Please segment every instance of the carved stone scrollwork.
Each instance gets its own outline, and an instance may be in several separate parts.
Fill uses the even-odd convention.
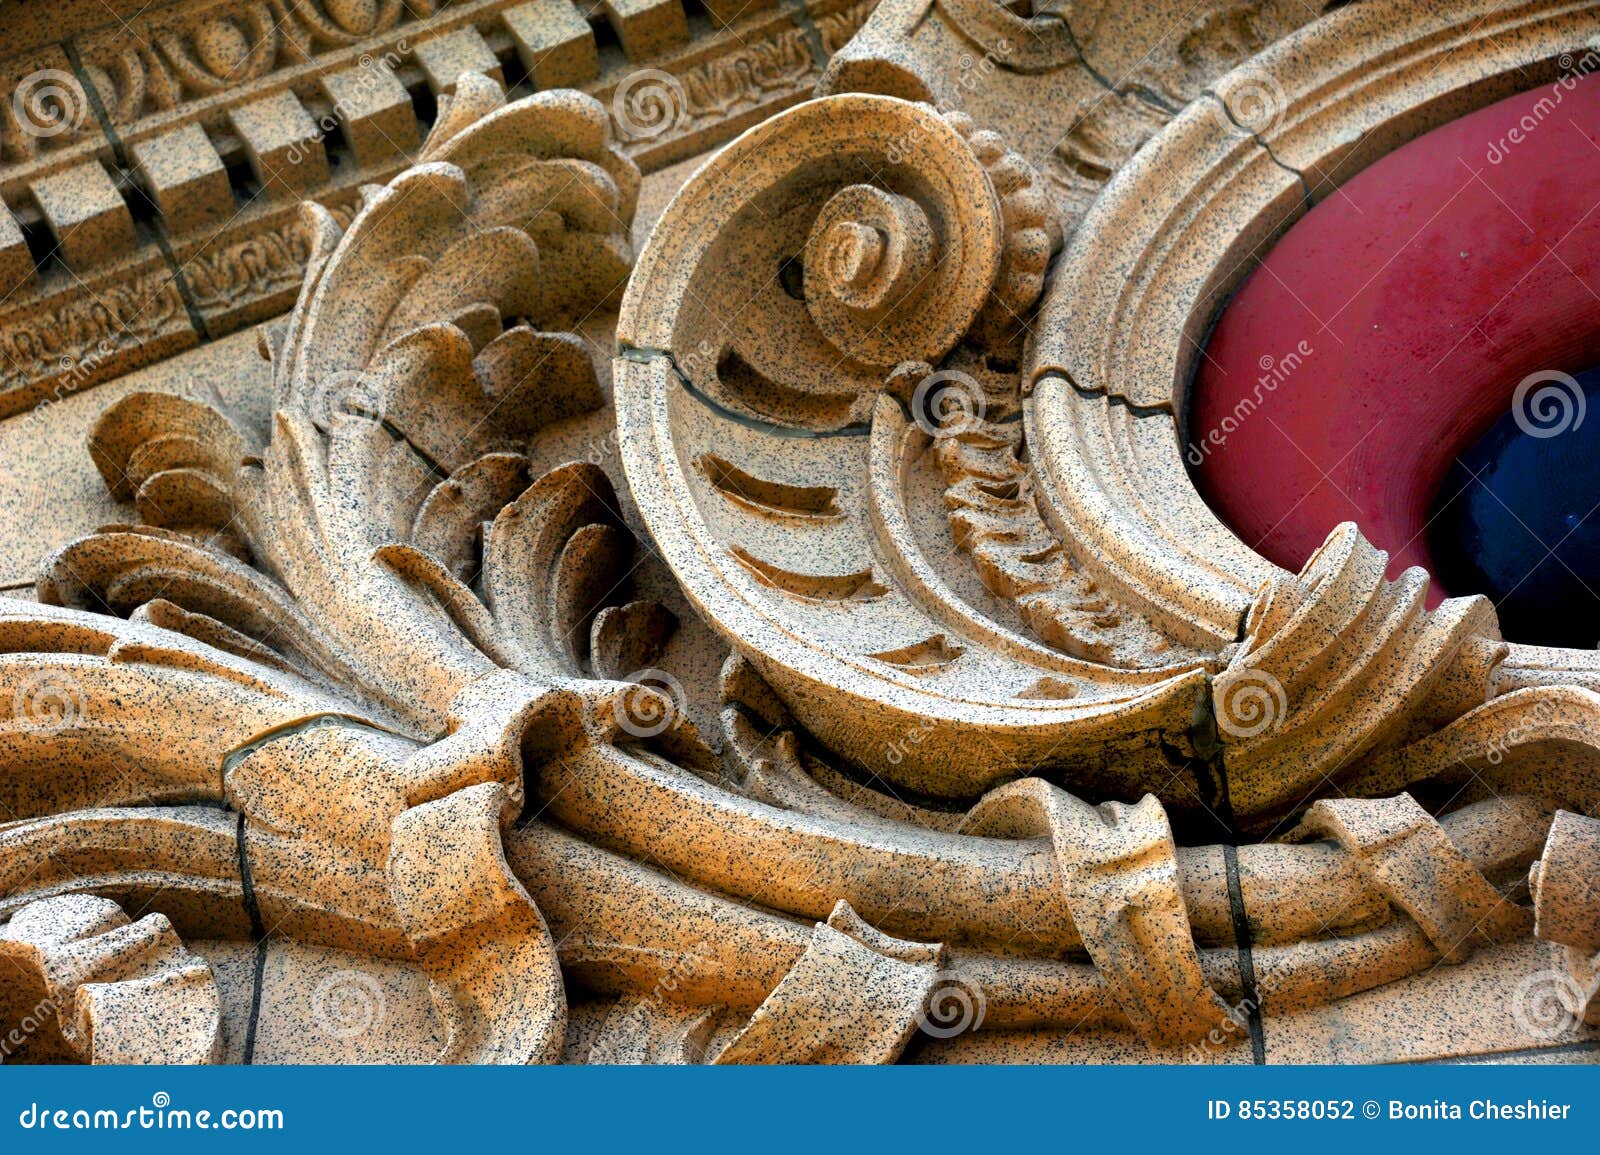
[[[600,106],[574,93],[535,98],[507,108],[495,84],[464,76],[415,167],[384,189],[369,189],[348,231],[314,207],[312,270],[293,318],[264,342],[275,364],[277,412],[268,436],[202,404],[159,394],[133,394],[102,416],[90,448],[109,485],[147,515],[143,526],[114,528],[66,547],[42,566],[40,601],[130,613],[128,624],[42,608],[11,617],[12,651],[29,651],[90,701],[64,728],[19,727],[6,737],[12,764],[76,749],[83,768],[130,762],[119,797],[85,781],[82,800],[43,795],[13,773],[6,784],[10,809],[39,823],[5,831],[7,840],[60,849],[87,814],[126,829],[127,854],[158,813],[102,809],[138,801],[221,802],[243,815],[235,863],[218,832],[189,812],[168,814],[215,853],[179,859],[168,882],[211,914],[237,894],[258,926],[412,961],[433,984],[445,1060],[518,1061],[559,1055],[566,1009],[554,946],[537,909],[505,863],[500,841],[523,801],[522,750],[579,727],[581,709],[560,686],[587,662],[589,628],[628,550],[605,479],[569,467],[532,484],[521,447],[546,422],[600,403],[592,364],[575,337],[544,331],[534,321],[571,315],[619,290],[631,256],[624,238],[638,184],[637,170],[613,148]],[[143,739],[101,712],[106,696],[149,701],[166,693],[186,703],[178,733]],[[320,886],[330,868],[345,879],[336,889]],[[117,849],[100,870],[119,878]],[[46,870],[33,887],[67,882]]]
[[[228,86],[255,79],[267,73],[277,62],[280,48],[278,21],[266,4],[249,4],[236,16],[219,14],[200,24],[188,38],[173,36],[162,37],[160,44],[165,63],[171,70],[170,82],[175,81],[177,90],[161,103],[169,107],[184,95],[209,94],[225,90]]]
[[[1336,186],[1358,135],[1367,157],[1496,98],[1594,31],[1592,21],[1556,4],[1513,12],[1485,3],[1478,24],[1458,25],[1460,14],[1359,5],[1284,39],[1255,57],[1242,77],[1268,77],[1282,92],[1263,144],[1218,113],[1234,77],[1181,112],[1099,198],[1064,254],[1041,310],[1040,336],[1028,368],[1026,422],[1046,522],[1067,541],[1081,543],[1086,570],[1160,627],[1195,645],[1239,643],[1210,688],[1215,744],[1227,772],[1234,812],[1246,826],[1265,829],[1307,800],[1326,776],[1347,791],[1384,795],[1430,777],[1441,783],[1484,768],[1500,790],[1537,781],[1536,764],[1550,756],[1549,723],[1570,691],[1524,689],[1541,684],[1595,685],[1591,661],[1579,654],[1505,645],[1490,607],[1480,599],[1451,599],[1430,613],[1422,609],[1427,576],[1419,569],[1386,579],[1387,558],[1343,525],[1294,577],[1270,565],[1222,525],[1196,494],[1180,455],[1177,422],[1203,330],[1261,248],[1307,210],[1306,185]],[[1325,57],[1312,67],[1303,51],[1318,44],[1347,43],[1380,27],[1399,45],[1392,67],[1376,78],[1350,55]],[[1595,733],[1574,741],[1556,798],[1595,798]],[[1438,33],[1447,27],[1476,45],[1481,67],[1440,87]],[[1510,725],[1510,748],[1500,752],[1488,731]]]
[[[700,607],[731,637],[811,731],[852,760],[912,789],[966,799],[1026,768],[1092,764],[1088,778],[1129,789],[1158,788],[1173,778],[1162,744],[1182,751],[1207,659],[1152,632],[1127,634],[1139,657],[1098,636],[1124,614],[1086,582],[1073,598],[1038,603],[1043,587],[1013,567],[1032,565],[1057,578],[1073,564],[1043,526],[985,533],[997,517],[1025,523],[1034,503],[1011,467],[983,461],[979,440],[1015,430],[1015,376],[1005,371],[1060,234],[1026,163],[968,120],[890,97],[839,95],[779,115],[723,152],[684,188],[642,254],[619,319],[618,402],[629,481],[651,530]],[[975,603],[950,588],[966,578],[932,557],[953,543],[978,549],[996,600]],[[927,741],[893,754],[883,736],[927,728]],[[954,473],[942,499],[929,491],[940,460]],[[1020,546],[1008,570],[997,553],[1008,534]],[[961,754],[975,740],[994,756],[976,765]]]
[[[1253,140],[1198,100],[1140,157],[1153,157],[1099,200],[1053,281],[1022,381],[1022,430],[1006,423],[1012,403],[987,375],[1005,354],[960,293],[927,306],[906,285],[927,269],[954,284],[986,286],[1014,317],[1026,313],[1032,295],[996,288],[997,264],[1040,268],[1054,234],[1039,220],[1004,211],[990,245],[996,189],[1039,196],[1028,165],[966,117],[887,97],[839,94],[775,118],[724,152],[683,190],[642,256],[619,324],[618,401],[628,476],[646,521],[693,598],[768,681],[804,726],[848,760],[911,790],[963,800],[1020,772],[1060,775],[1064,784],[1112,794],[1157,789],[1170,807],[1226,807],[1245,827],[1267,829],[1327,777],[1353,781],[1395,747],[1483,705],[1508,654],[1486,602],[1459,598],[1429,613],[1421,572],[1386,580],[1385,559],[1345,526],[1297,576],[1279,572],[1236,540],[1194,492],[1177,453],[1171,414],[1200,326],[1225,285],[1192,273],[1209,261],[1240,276],[1235,233],[1181,226],[1171,218],[1225,211],[1172,193],[1191,183],[1264,215],[1301,206],[1297,183]],[[941,188],[973,182],[977,155],[989,189],[962,197],[974,210],[954,222],[924,173],[938,171]],[[929,525],[927,460],[942,471],[950,537]],[[1237,181],[1173,181],[1174,164],[1239,170]],[[1183,760],[1215,762],[1216,783],[1172,783]],[[843,171],[803,164],[822,133]],[[981,588],[948,564],[949,543],[970,554]],[[878,736],[919,729],[928,720],[929,737],[903,750]],[[978,768],[956,754],[976,740],[994,755]],[[826,517],[799,497],[826,494]],[[1340,108],[1360,119],[1363,96]]]
[[[219,992],[201,941],[268,950],[270,936],[390,967],[425,994],[424,1055],[455,1062],[879,1062],[967,1055],[1038,1033],[1123,1032],[1163,1059],[1261,1011],[1286,1016],[1437,968],[1529,948],[1528,931],[1564,948],[1573,1014],[1594,1020],[1596,824],[1573,813],[1600,801],[1600,677],[1592,663],[1508,647],[1482,598],[1426,607],[1422,573],[1396,575],[1353,526],[1341,526],[1298,574],[1278,570],[1230,534],[1187,482],[1175,435],[1187,360],[1241,253],[1301,189],[1259,141],[1236,134],[1194,88],[1264,34],[1246,16],[1201,18],[1181,40],[1165,94],[1191,99],[1100,196],[1079,233],[1017,143],[980,117],[910,99],[924,49],[1025,19],[974,0],[884,4],[885,17],[929,25],[898,61],[848,54],[831,76],[909,91],[831,94],[770,118],[709,160],[672,199],[635,262],[630,240],[641,181],[597,100],[563,90],[508,103],[494,82],[461,74],[416,160],[343,217],[306,209],[307,276],[292,314],[261,332],[273,382],[269,422],[148,389],[128,392],[102,411],[86,451],[131,518],[60,547],[39,566],[37,602],[0,602],[0,808],[0,955],[25,961],[50,1057],[211,1060],[219,1055]],[[1262,60],[1315,60],[1301,79],[1284,64],[1286,151],[1314,119],[1402,137],[1441,115],[1439,84],[1467,106],[1595,20],[1563,5],[1526,5],[1486,30],[1470,81],[1433,78],[1444,16],[1371,0],[1379,15],[1336,14]],[[591,313],[620,307],[611,385],[627,493],[594,463],[562,460],[559,424],[603,409],[609,383],[581,333]],[[1117,45],[1085,5],[1025,18],[1039,33],[1008,76],[1076,75]],[[692,609],[730,649],[698,731],[662,657]],[[1317,38],[1361,20],[1388,21],[1390,71],[1377,81]],[[391,8],[328,3],[324,15],[353,37]],[[635,544],[647,531],[666,566],[634,586]],[[674,576],[688,605],[653,600]]]
[[[868,419],[886,374],[903,361],[939,361],[966,333],[984,305],[1000,267],[1005,236],[1000,201],[981,164],[956,128],[922,106],[885,98],[859,97],[810,103],[768,121],[723,151],[681,194],[643,255],[619,324],[618,342],[641,353],[668,352],[687,380],[711,400],[746,416],[818,431],[833,431]]]
[[[858,36],[832,58],[819,88],[822,93],[873,92],[922,101],[970,114],[981,127],[1000,132],[1038,172],[1069,234],[1111,176],[1188,103],[1198,101],[1226,74],[1272,42],[1318,17],[1314,6],[1280,0],[1234,4],[1148,0],[1125,12],[1105,3],[1000,4],[985,0],[882,0]]]
[[[843,326],[852,309],[892,310],[904,297],[895,278],[937,245],[893,181],[807,189],[787,176],[807,135],[830,124],[831,156],[873,147],[908,117],[893,99],[839,94],[769,123],[759,135],[768,170],[735,145],[685,188],[645,252],[625,303],[615,372],[629,481],[645,519],[690,596],[777,696],[755,707],[769,725],[796,723],[841,759],[903,788],[965,801],[1026,769],[1097,797],[1167,789],[1168,810],[1217,804],[1245,829],[1272,830],[1331,781],[1361,793],[1390,794],[1416,780],[1399,767],[1448,758],[1445,734],[1490,710],[1509,654],[1487,602],[1460,598],[1426,611],[1424,574],[1384,575],[1386,558],[1345,525],[1297,575],[1276,570],[1233,538],[1192,490],[1177,454],[1172,415],[1201,323],[1226,286],[1203,273],[1209,260],[1239,276],[1238,248],[1261,234],[1179,226],[1161,212],[1204,213],[1174,190],[1205,187],[1263,213],[1290,206],[1291,184],[1266,151],[1202,101],[1182,114],[1151,150],[1157,156],[1098,203],[1053,281],[1022,376],[1022,428],[1010,424],[1005,392],[966,370],[996,349],[974,325],[955,343],[930,330],[923,351],[868,352]],[[1528,917],[1474,869],[1412,800],[1351,802],[1350,821],[1327,826],[1408,927],[1385,932],[1385,974],[1416,954],[1456,961],[1479,940],[1505,942],[1526,932]],[[738,716],[729,734],[747,764],[746,788],[793,808],[831,815],[861,790],[789,741],[759,743]],[[894,80],[907,60],[846,53],[831,72],[833,89],[851,83],[926,99],[933,93]],[[1554,795],[1541,791],[1526,759],[1496,779],[1547,798],[1593,797],[1592,774],[1577,769]],[[953,373],[968,379],[967,418],[952,430],[925,403]],[[1372,859],[1359,828],[1399,840],[1398,811],[1424,815],[1393,861]],[[1186,759],[1220,776],[1220,794],[1200,800],[1191,781],[1173,791],[1173,769]],[[1260,951],[1279,1005],[1293,1005],[1291,960]],[[872,805],[879,820],[946,828],[935,810]],[[1591,766],[1595,739],[1576,718],[1567,728]],[[970,555],[980,586],[948,564],[952,546]],[[1200,175],[1209,165],[1250,175],[1213,185]],[[1216,63],[1196,40],[1189,55],[1201,73]],[[1417,55],[1428,55],[1428,17],[1417,17]],[[1199,1008],[1199,980],[1172,1004]],[[1551,10],[1548,47],[1568,32]],[[961,170],[936,134],[942,170]],[[1010,787],[998,786],[972,812],[982,814]],[[1047,751],[1032,743],[1034,728],[1054,732]],[[982,744],[981,766],[955,751]],[[1340,111],[1360,119],[1366,93]],[[706,270],[740,269],[736,285]],[[1196,179],[1172,180],[1188,157]],[[937,494],[949,522],[929,516]],[[1299,113],[1292,87],[1286,124]]]

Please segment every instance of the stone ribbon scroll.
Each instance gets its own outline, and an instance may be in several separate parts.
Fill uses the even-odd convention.
[[[1153,794],[1134,805],[1110,802],[1095,807],[1037,778],[1017,781],[990,792],[970,812],[963,833],[1012,838],[1049,837],[1055,849],[1066,902],[1092,961],[1132,1025],[1148,1041],[1159,1044],[1184,1043],[1203,1037],[1233,1014],[1203,976],[1180,886],[1174,841],[1166,814]]]

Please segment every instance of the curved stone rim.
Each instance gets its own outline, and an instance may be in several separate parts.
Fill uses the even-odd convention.
[[[1084,565],[1178,637],[1193,629],[1217,639],[1235,639],[1261,583],[1286,574],[1233,534],[1199,498],[1182,460],[1176,429],[1195,364],[1217,311],[1273,242],[1309,210],[1315,190],[1332,191],[1367,165],[1433,128],[1554,77],[1562,55],[1583,51],[1600,36],[1600,11],[1564,0],[1505,10],[1493,0],[1417,5],[1375,0],[1338,10],[1279,41],[1228,74],[1148,142],[1110,181],[1079,227],[1041,303],[1036,342],[1025,371],[1027,430],[1036,466],[1052,483],[1041,487],[1047,519],[1063,538],[1095,547],[1081,551]],[[1160,420],[1171,432],[1168,450],[1136,456],[1115,451],[1128,440],[1118,426],[1124,416]],[[1231,93],[1264,90],[1283,98],[1271,125],[1248,132],[1228,102]]]

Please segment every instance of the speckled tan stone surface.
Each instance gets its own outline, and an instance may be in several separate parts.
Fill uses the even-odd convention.
[[[348,220],[363,184],[386,182],[410,161],[463,69],[513,85],[518,96],[568,86],[584,88],[604,102],[627,151],[649,171],[698,154],[808,95],[831,54],[860,26],[876,0],[810,0],[805,4],[689,5],[670,0],[614,6],[558,0],[456,0],[448,5],[336,0],[265,7],[196,0],[128,4],[81,0],[42,6],[17,2],[0,31],[0,96],[8,112],[0,162],[0,413],[15,413],[38,397],[102,382],[180,349],[169,313],[215,337],[287,311],[305,271],[306,251],[292,219],[299,196],[308,196]],[[97,185],[93,212],[101,232],[132,242],[132,259],[117,262],[112,244],[84,253],[71,274],[50,256],[48,202],[68,179]],[[205,196],[174,194],[174,163],[196,178],[204,170]],[[210,153],[222,158],[221,183]]]
[[[1532,1003],[1539,993],[1525,988],[1528,975],[1542,975],[1559,962],[1557,953],[1543,944],[1527,941],[1493,948],[1458,966],[1442,965],[1427,972],[1323,1008],[1280,1017],[1266,1013],[1263,1024],[1269,1062],[1326,1063],[1415,1061],[1548,1048],[1600,1041],[1600,1031],[1549,1017],[1549,1011]]]
[[[203,398],[217,398],[264,425],[269,404],[270,367],[255,354],[256,334],[246,331],[130,375],[88,394],[72,394],[0,423],[0,508],[8,532],[0,538],[0,585],[31,585],[39,563],[49,550],[99,525],[126,518],[130,511],[113,500],[84,447],[90,428],[110,403],[135,391],[153,390]]]
[[[1425,609],[1420,575],[1391,580],[1356,526],[1340,527],[1299,575],[1276,570],[1231,537],[1190,488],[1173,438],[1187,362],[1241,267],[1303,209],[1305,180],[1335,181],[1350,130],[1386,148],[1493,94],[1597,19],[1556,3],[1524,5],[1515,18],[1379,0],[1321,19],[1272,3],[1247,25],[1151,3],[1120,23],[1089,7],[1027,17],[974,0],[886,0],[810,102],[768,118],[727,149],[641,175],[612,108],[574,91],[508,100],[495,76],[549,40],[552,69],[585,71],[570,20],[520,20],[503,44],[469,24],[440,29],[418,56],[437,113],[411,167],[367,135],[396,171],[336,212],[313,202],[295,224],[307,283],[288,316],[1,423],[0,667],[0,949],[53,987],[6,987],[1,1026],[50,994],[89,989],[34,1045],[87,1061],[374,1062],[1109,1062],[1592,1061],[1598,1047],[1594,807],[1600,803],[1600,681],[1591,662],[1551,650],[1532,677],[1480,599]],[[291,158],[309,111],[283,88],[225,106],[247,165],[287,210],[328,174]],[[222,207],[211,147],[192,135],[135,139],[160,212],[185,221]],[[654,0],[600,11],[634,54],[672,52],[684,12]],[[99,186],[48,219],[84,230],[68,261],[118,252],[124,219]],[[1283,96],[1282,124],[1241,132],[1241,80],[1265,75]],[[1379,43],[1395,68],[1370,83],[1336,86]],[[392,84],[360,107],[367,128],[404,106]]]

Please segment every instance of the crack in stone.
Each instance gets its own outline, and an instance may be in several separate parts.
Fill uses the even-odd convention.
[[[791,17],[800,28],[819,74],[826,70],[830,58],[822,40],[821,34],[808,8],[806,0],[785,0],[786,6],[789,10]]]
[[[74,41],[69,38],[60,44],[77,82],[84,94],[112,151],[113,160],[120,170],[119,175],[129,182],[140,196],[146,195],[131,178],[134,165],[98,90],[84,67]],[[150,224],[148,228],[149,237],[160,253],[171,275],[188,318],[200,343],[205,345],[212,339],[181,266],[177,261],[162,227],[158,224]]]
[[[1034,383],[1035,388],[1040,381],[1055,379],[1063,381],[1081,396],[1088,398],[1103,398],[1111,404],[1125,408],[1134,418],[1164,417],[1170,419],[1175,417],[1170,404],[1152,406],[1142,405],[1102,387],[1086,387],[1080,384],[1067,372],[1057,369],[1050,369],[1040,374]]]
[[[1203,90],[1201,98],[1209,98],[1217,104],[1230,122],[1262,149],[1275,165],[1294,176],[1300,185],[1307,212],[1316,205],[1310,185],[1303,172],[1279,159],[1268,142],[1255,131],[1237,119],[1225,101],[1211,87]]]

